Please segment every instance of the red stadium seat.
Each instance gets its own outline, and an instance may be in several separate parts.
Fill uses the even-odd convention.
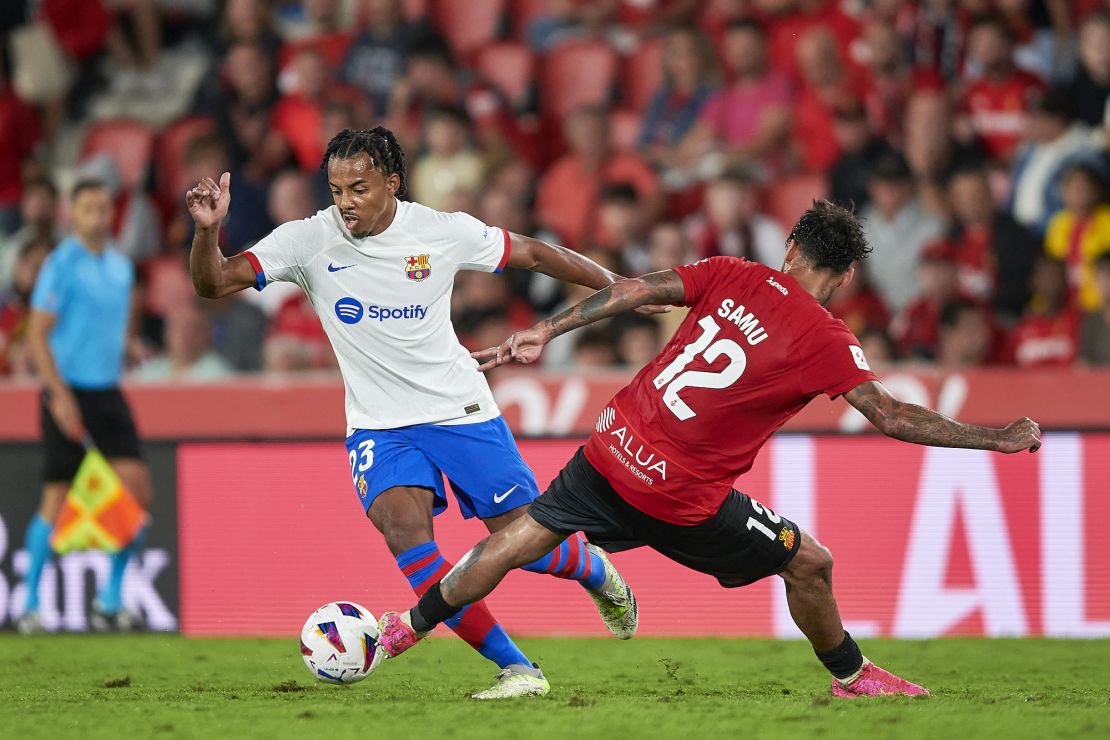
[[[653,95],[663,82],[661,63],[662,55],[662,44],[659,39],[643,42],[626,61],[623,70],[623,99],[625,104],[636,110],[645,111]]]
[[[544,116],[560,119],[581,106],[609,102],[618,67],[617,55],[608,44],[598,41],[576,41],[559,44],[547,56],[542,65],[541,82],[541,105]]]
[[[786,177],[774,183],[769,189],[766,196],[766,213],[779,222],[784,229],[789,230],[805,210],[810,208],[813,200],[828,197],[828,185],[826,177],[821,174],[801,174]]]
[[[92,125],[86,133],[81,150],[82,159],[104,152],[113,159],[120,173],[122,186],[129,190],[142,183],[151,160],[154,144],[154,133],[145,123],[127,119],[103,120]]]
[[[432,13],[436,26],[448,41],[456,55],[464,59],[472,58],[480,49],[490,43],[499,35],[506,10],[506,0],[433,0]]]
[[[621,109],[613,112],[610,121],[610,135],[611,143],[614,149],[621,152],[629,152],[634,151],[642,129],[643,121],[641,113],[637,110]]]
[[[191,116],[175,121],[165,128],[157,140],[154,155],[158,192],[163,201],[174,202],[183,195],[176,192],[180,184],[180,178],[185,166],[185,154],[191,142],[200,136],[216,132],[216,121],[209,116]]]
[[[491,44],[481,50],[477,58],[476,68],[483,80],[491,84],[507,97],[511,104],[518,109],[526,104],[534,82],[535,68],[535,57],[529,48],[522,44],[509,42]]]

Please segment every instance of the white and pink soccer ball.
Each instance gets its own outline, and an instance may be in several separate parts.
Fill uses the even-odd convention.
[[[376,617],[368,610],[355,602],[343,601],[325,604],[310,615],[301,632],[300,647],[302,657],[309,670],[317,679],[331,683],[353,683],[363,680],[373,672],[385,657],[385,652],[378,647],[379,634]]]

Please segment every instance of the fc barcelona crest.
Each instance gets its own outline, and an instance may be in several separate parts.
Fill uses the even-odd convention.
[[[408,279],[415,281],[422,281],[429,277],[431,272],[430,261],[430,255],[426,254],[406,257],[404,261],[405,267],[405,272]]]

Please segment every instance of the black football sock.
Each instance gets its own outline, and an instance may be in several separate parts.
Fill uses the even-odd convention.
[[[442,595],[439,581],[429,588],[427,592],[421,597],[417,605],[411,610],[410,615],[413,629],[418,632],[429,632],[436,626],[459,613],[463,608],[449,605],[444,599]]]
[[[837,647],[825,652],[814,651],[816,655],[829,671],[838,679],[846,679],[859,671],[863,665],[863,657],[859,647],[849,633],[845,630],[843,642]]]

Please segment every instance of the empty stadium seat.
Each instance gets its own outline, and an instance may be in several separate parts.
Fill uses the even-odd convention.
[[[81,159],[103,153],[107,154],[115,163],[119,171],[122,186],[126,189],[130,190],[143,182],[152,156],[154,144],[154,133],[147,125],[139,121],[127,119],[113,119],[101,121],[92,125],[85,134],[81,150]]]
[[[828,197],[828,185],[826,177],[821,174],[800,174],[785,177],[777,181],[769,187],[766,196],[766,213],[779,222],[784,229],[789,230],[805,210],[810,208],[813,200]]]
[[[584,105],[610,102],[618,66],[618,60],[614,51],[608,44],[598,41],[577,41],[559,44],[547,55],[542,65],[541,80],[541,96],[542,113],[551,118],[562,119],[569,113]]]
[[[522,44],[509,42],[491,44],[481,50],[477,58],[477,69],[483,80],[491,84],[507,97],[514,108],[521,109],[527,104],[534,81],[535,67],[535,57],[529,48]]]
[[[644,111],[662,82],[661,60],[662,56],[662,42],[656,39],[642,43],[625,61],[623,72],[622,95],[624,103],[635,110]]]
[[[432,16],[436,26],[449,43],[455,54],[463,59],[471,59],[484,46],[490,43],[499,35],[506,12],[506,0],[433,0],[432,9]]]

